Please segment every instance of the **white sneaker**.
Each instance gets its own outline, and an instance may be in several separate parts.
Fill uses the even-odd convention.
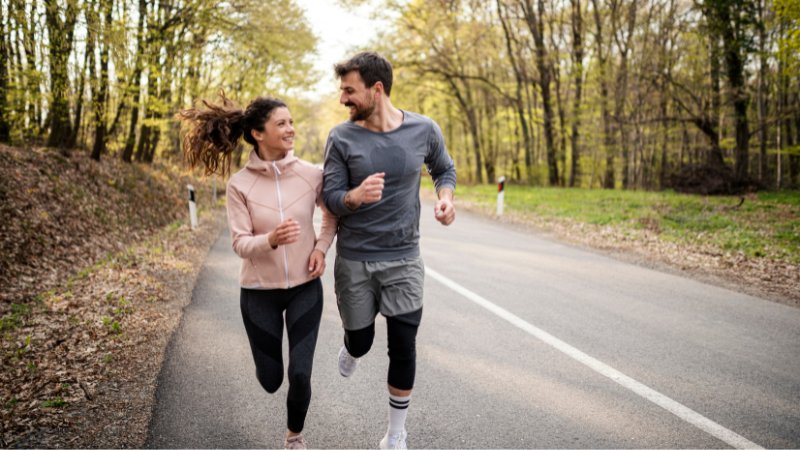
[[[288,450],[307,450],[307,445],[302,434],[297,435],[290,438],[286,438],[284,448]]]
[[[405,430],[391,435],[387,433],[380,442],[379,447],[381,449],[400,449],[404,450],[407,449],[406,439],[407,435]]]
[[[348,377],[353,374],[358,364],[359,359],[351,356],[347,350],[345,346],[342,346],[339,352],[338,357],[338,366],[340,374],[344,377]]]

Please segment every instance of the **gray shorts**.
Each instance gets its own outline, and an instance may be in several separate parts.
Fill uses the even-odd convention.
[[[424,263],[420,257],[403,259],[392,261],[353,261],[342,257],[337,254],[334,267],[335,287],[337,302],[343,326],[347,330],[359,330],[372,324],[379,311],[383,315],[389,317],[410,313],[422,309],[424,274]]]

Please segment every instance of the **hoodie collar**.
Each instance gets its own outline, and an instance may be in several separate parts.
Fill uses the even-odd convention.
[[[255,150],[251,150],[249,157],[249,160],[246,166],[248,169],[266,173],[274,173],[277,167],[277,173],[280,175],[284,170],[286,168],[296,161],[297,161],[297,157],[294,156],[294,151],[289,151],[283,159],[272,161],[266,161],[261,159]]]

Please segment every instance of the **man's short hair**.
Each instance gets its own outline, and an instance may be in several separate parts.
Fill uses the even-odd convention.
[[[354,71],[358,71],[367,88],[371,87],[378,81],[382,82],[387,97],[390,96],[393,78],[391,63],[385,58],[374,52],[362,52],[343,62],[335,64],[334,68],[338,79],[341,78],[350,72]]]

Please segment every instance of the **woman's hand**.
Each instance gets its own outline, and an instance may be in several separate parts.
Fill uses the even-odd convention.
[[[309,260],[309,267],[308,267],[311,277],[316,278],[320,277],[324,272],[326,265],[325,259],[325,255],[322,251],[315,249],[311,254]]]
[[[268,244],[274,249],[281,245],[287,245],[296,242],[300,233],[300,224],[291,218],[289,218],[275,228],[268,236]]]

